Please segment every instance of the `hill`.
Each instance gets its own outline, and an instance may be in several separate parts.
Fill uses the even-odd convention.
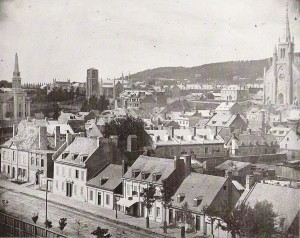
[[[263,76],[264,68],[268,69],[271,64],[271,58],[267,59],[246,61],[236,61],[215,63],[192,67],[166,67],[144,70],[146,71],[139,72],[130,76],[133,81],[162,79],[187,79],[193,82],[198,82],[204,83],[208,81],[213,82],[231,82],[234,76],[238,76],[244,78],[249,78],[252,80]]]

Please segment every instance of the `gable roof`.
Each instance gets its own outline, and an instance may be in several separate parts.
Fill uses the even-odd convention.
[[[103,135],[100,130],[99,127],[101,127],[94,124],[91,130],[92,131],[89,131],[87,136],[88,138],[92,138],[103,137]]]
[[[239,106],[237,102],[223,102],[214,110],[217,111],[229,111],[232,107],[237,105]]]
[[[87,186],[90,186],[107,190],[112,191],[118,187],[122,182],[122,167],[121,165],[109,164],[104,170],[99,173],[94,177],[87,182]],[[100,179],[102,178],[106,178],[108,179],[105,183],[101,185],[100,183]]]
[[[223,187],[227,179],[223,177],[209,175],[205,174],[195,173],[191,172],[190,175],[186,177],[182,183],[173,196],[173,200],[172,205],[174,206],[181,207],[186,201],[189,205],[191,210],[195,210],[200,212],[204,206],[210,206],[219,192]],[[199,197],[203,198],[201,202],[197,207],[193,206],[194,199]],[[184,199],[180,202],[177,201],[177,195],[184,195]]]
[[[131,179],[148,182],[153,182],[152,179],[152,175],[157,173],[161,173],[161,177],[154,183],[158,184],[162,184],[162,180],[163,180],[167,178],[175,171],[174,162],[173,160],[164,158],[152,157],[146,156],[144,155],[140,155],[133,164],[124,175],[123,178],[127,179]],[[146,172],[150,175],[147,178],[142,180],[142,172]],[[134,171],[140,171],[137,177],[133,178],[132,177],[132,172]]]
[[[234,115],[223,115],[215,114],[215,115],[211,117],[209,121],[208,121],[206,125],[209,126],[227,127],[231,127],[230,126],[236,119],[240,119],[244,121],[244,122],[246,126],[246,122],[244,118],[238,114]]]
[[[298,212],[299,212],[300,190],[292,188],[279,186],[260,183],[256,183],[250,191],[246,190],[243,194],[238,203],[248,203],[252,207],[254,207],[256,203],[266,200],[273,205],[273,212],[277,213],[278,217],[285,218],[284,222],[284,226],[288,229],[296,217]]]

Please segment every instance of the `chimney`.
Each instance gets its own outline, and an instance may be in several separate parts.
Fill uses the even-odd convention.
[[[79,132],[79,137],[85,137],[84,134],[84,132]]]
[[[232,186],[233,175],[232,171],[226,171],[226,173],[225,177],[227,178],[228,196],[228,204],[230,209],[232,208],[233,204],[233,187],[232,189],[233,184]]]
[[[17,128],[15,124],[13,124],[13,137],[15,137],[17,133]]]
[[[42,150],[46,150],[47,148],[47,127],[43,126],[40,126],[39,129],[39,149]]]
[[[173,126],[169,126],[168,131],[168,132],[172,139],[173,137],[174,139],[174,127]]]
[[[73,139],[73,138],[72,134],[68,132],[66,135],[66,139],[67,145],[68,146],[72,143]]]
[[[54,134],[55,138],[55,148],[58,148],[59,147],[60,133],[60,127],[59,126],[55,126],[55,132],[54,130],[55,136]]]
[[[251,189],[255,182],[253,175],[247,175],[246,178],[246,190],[247,190]]]
[[[185,155],[181,157],[183,159],[184,163],[184,174],[186,178],[190,173],[191,171],[191,155]]]
[[[137,149],[137,136],[135,135],[129,135],[127,139],[127,151],[131,152],[136,151],[137,151],[138,147]]]
[[[194,125],[193,130],[193,136],[196,136],[197,132],[197,129]]]
[[[215,130],[214,133],[214,137],[216,140],[218,133],[218,127],[217,126],[213,129]]]
[[[122,161],[122,176],[124,176],[124,175],[127,171],[127,166],[125,161],[123,159]]]

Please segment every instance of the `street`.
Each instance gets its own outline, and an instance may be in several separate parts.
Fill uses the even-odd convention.
[[[64,230],[62,234],[72,237],[92,237],[91,232],[95,230],[99,226],[103,228],[109,229],[109,233],[114,237],[154,237],[141,230],[138,230],[108,221],[100,218],[95,215],[87,214],[83,212],[79,212],[63,206],[58,205],[48,202],[48,219],[52,221],[53,227],[50,229],[60,233],[58,222],[60,218],[67,218],[67,225]],[[0,188],[1,200],[5,199],[9,201],[8,205],[5,209],[8,213],[18,218],[32,223],[31,217],[33,213],[39,213],[39,217],[37,223],[37,225],[44,227],[45,215],[45,202],[41,199],[34,197],[21,193],[17,193],[13,191],[4,188]],[[86,224],[87,227],[79,229],[79,236],[77,232],[76,220],[80,221],[81,224]],[[131,219],[130,217],[127,219]]]

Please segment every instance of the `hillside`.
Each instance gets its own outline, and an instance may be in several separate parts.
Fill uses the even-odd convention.
[[[263,76],[264,67],[269,68],[271,64],[271,59],[264,59],[262,60],[240,61],[223,62],[208,64],[203,65],[189,68],[183,67],[166,67],[151,69],[136,73],[130,76],[133,81],[157,79],[188,79],[194,82],[205,82],[209,81],[218,82],[229,82],[233,80],[233,76],[238,76],[244,78],[249,78],[253,80],[259,77]]]
[[[263,76],[264,69],[266,66],[266,70],[270,68],[272,62],[272,58],[265,58],[267,59],[244,61],[234,61],[205,64],[200,66],[190,67],[165,67],[150,69],[136,73],[130,76],[133,81],[149,80],[158,79],[187,79],[193,82],[202,83],[209,82],[224,83],[228,83],[232,82],[234,76],[238,76],[242,78],[248,78],[252,81],[258,78]],[[300,61],[300,53],[298,52],[294,56],[295,62],[297,65]]]

